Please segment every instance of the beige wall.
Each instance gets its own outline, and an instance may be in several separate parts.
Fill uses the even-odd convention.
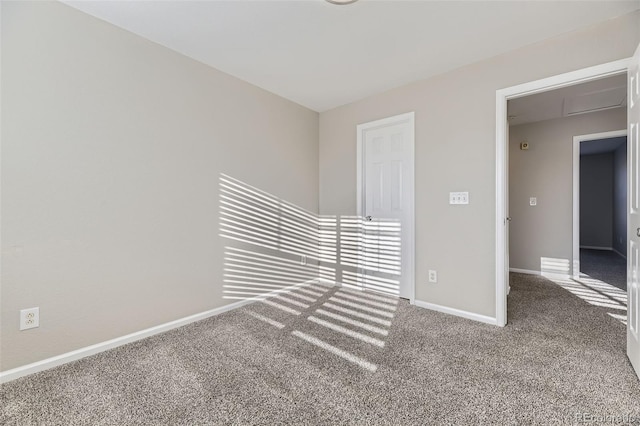
[[[509,144],[509,194],[511,223],[510,228],[510,268],[540,271],[542,257],[563,260],[570,266],[572,255],[572,232],[573,204],[572,200],[573,170],[573,136],[626,129],[626,108],[618,108],[605,111],[526,124],[510,127]],[[520,150],[519,145],[526,140],[529,144],[529,150]],[[537,197],[537,206],[529,206],[529,197]],[[610,193],[613,188],[610,181]]]
[[[415,176],[416,180],[416,299],[493,317],[495,313],[495,98],[497,89],[631,56],[640,39],[640,14],[635,13],[574,33],[568,34],[432,78],[408,85],[347,105],[320,114],[320,210],[322,214],[350,215],[356,213],[356,150],[355,129],[358,124],[410,111],[416,112]],[[448,198],[449,191],[469,191],[471,201],[468,206],[449,206]],[[439,283],[428,284],[427,273],[429,269],[437,269]]]
[[[222,298],[222,269],[225,241],[219,235],[218,174],[225,173],[317,214],[318,208],[318,114],[57,2],[2,2],[2,205],[1,370],[5,370],[224,305],[229,301]],[[19,309],[40,306],[41,328],[18,332]]]
[[[494,316],[495,89],[629,56],[640,38],[639,14],[632,15],[397,89],[320,114],[315,113],[59,3],[2,2],[2,261],[0,369],[5,370],[223,305],[222,270],[226,241],[219,237],[219,177],[222,172],[305,209],[331,215],[355,214],[355,129],[357,124],[409,111],[416,111],[416,255],[417,299],[487,315]],[[41,328],[18,332],[18,309],[34,306],[41,308]],[[470,206],[448,206],[448,191],[470,190]],[[427,286],[426,269],[437,269],[440,283]]]

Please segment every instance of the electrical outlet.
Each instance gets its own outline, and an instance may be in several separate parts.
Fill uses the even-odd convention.
[[[428,272],[428,276],[429,282],[433,283],[437,283],[437,271],[433,270],[429,270]]]
[[[36,308],[22,309],[20,312],[20,330],[25,330],[33,328],[39,327],[39,307],[34,307]]]
[[[304,265],[303,266],[307,264],[307,256],[305,255],[301,255],[300,264],[300,265]]]

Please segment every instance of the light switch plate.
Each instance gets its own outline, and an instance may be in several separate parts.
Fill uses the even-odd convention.
[[[535,197],[530,197],[530,206],[536,206],[537,204],[537,198]]]
[[[451,205],[456,204],[469,204],[469,193],[467,192],[450,192],[450,203]]]

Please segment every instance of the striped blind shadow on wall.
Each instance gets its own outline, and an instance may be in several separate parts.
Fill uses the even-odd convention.
[[[251,286],[244,295],[251,297],[314,280],[340,284],[353,289],[375,291],[398,296],[402,263],[401,242],[401,222],[395,219],[382,219],[370,222],[356,216],[338,216],[318,215],[227,175],[220,174],[220,236],[228,240],[225,250],[225,298],[243,298],[241,285]]]
[[[336,274],[340,279],[341,284],[347,288],[370,290],[391,295],[398,296],[402,266],[401,235],[401,221],[394,219],[381,219],[370,222],[356,216],[340,216],[338,220],[339,245],[337,249],[339,256],[339,261],[336,267]]]
[[[305,284],[317,279],[321,274],[328,279],[334,279],[333,268],[319,264],[332,265],[336,263],[336,243],[335,226],[328,217],[324,219],[322,234],[320,232],[318,216],[266,192],[224,174],[219,177],[220,215],[220,236],[227,240],[224,262],[224,297],[230,299],[245,299],[280,291],[286,292],[288,288]]]
[[[565,276],[571,274],[571,263],[568,259],[560,258],[541,257],[540,268],[541,274],[546,276],[547,275],[553,276],[556,275],[561,275]]]
[[[235,300],[255,300],[261,303],[245,310],[253,318],[290,333],[307,342],[370,371],[376,371],[377,365],[340,347],[336,343],[319,339],[318,326],[343,338],[354,339],[382,349],[398,304],[398,293],[401,259],[400,222],[395,220],[368,222],[353,216],[332,216],[315,214],[228,175],[221,174],[219,180],[220,208],[220,236],[227,241],[224,252],[223,298]],[[307,317],[302,323],[289,321],[288,317],[300,318]],[[289,323],[296,324],[293,330],[287,330]],[[326,286],[338,283],[340,287]]]

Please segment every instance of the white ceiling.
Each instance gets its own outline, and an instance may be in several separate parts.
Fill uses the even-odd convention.
[[[90,1],[64,0],[65,3],[314,110],[323,111],[402,85],[438,74],[530,44],[636,10],[640,7],[640,1],[434,1],[362,0],[347,6],[332,5],[323,0],[276,1],[269,0],[197,1]]]
[[[626,73],[589,82],[511,100],[508,103],[509,126],[517,125],[587,113],[600,111],[608,109],[627,107],[627,78]]]

